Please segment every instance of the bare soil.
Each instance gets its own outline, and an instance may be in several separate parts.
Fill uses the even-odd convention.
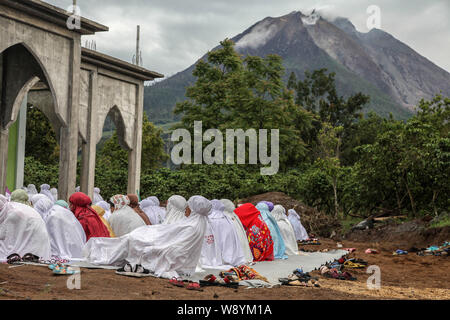
[[[450,261],[448,257],[420,256],[413,253],[402,256],[393,256],[392,252],[398,248],[407,249],[392,242],[356,242],[343,240],[344,248],[353,247],[357,249],[351,256],[364,259],[371,265],[378,265],[381,270],[381,290],[369,290],[366,285],[369,275],[365,269],[349,270],[356,277],[358,281],[347,281],[323,278],[317,271],[311,272],[320,278],[321,288],[315,288],[279,286],[281,287],[260,289],[204,287],[202,292],[172,286],[167,279],[151,278],[133,278],[116,275],[113,270],[81,269],[81,290],[69,290],[66,284],[68,277],[53,275],[51,271],[45,267],[24,265],[20,266],[0,265],[0,300],[103,300],[108,299],[119,300],[250,300],[261,299],[265,300],[336,299],[342,300],[391,299],[450,299],[450,282],[448,276]],[[329,239],[321,239],[321,245],[299,247],[311,250],[336,249],[336,241]],[[379,254],[365,254],[364,252],[368,247],[380,250]]]

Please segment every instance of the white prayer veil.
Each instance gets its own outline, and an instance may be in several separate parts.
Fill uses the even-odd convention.
[[[163,208],[159,206],[159,201],[156,197],[152,196],[141,201],[140,206],[140,207],[148,217],[152,225],[162,224],[165,219],[166,214],[166,210]]]
[[[100,194],[101,190],[99,188],[95,187],[94,189],[93,196],[93,204],[98,205],[99,202],[104,201],[104,200]]]
[[[27,188],[27,192],[29,196],[29,198],[30,200],[32,196],[38,194],[38,192],[34,184],[29,184]]]
[[[46,184],[42,184],[40,187],[40,193],[46,195],[51,201],[55,202],[57,199],[54,198],[53,195],[50,190],[50,185]]]
[[[5,261],[10,254],[16,253],[22,256],[27,253],[31,253],[38,256],[43,259],[50,259],[50,244],[47,230],[44,222],[40,215],[30,206],[19,203],[9,202],[5,196],[0,195],[0,261]]]
[[[46,197],[40,199],[33,205],[35,210],[39,213],[44,220],[45,222],[47,219],[47,217],[54,204],[55,203]]]
[[[288,212],[288,218],[292,225],[294,229],[296,240],[299,241],[305,240],[309,238],[306,230],[301,223],[300,217],[298,213],[293,209],[289,209]]]
[[[271,213],[275,219],[278,225],[283,239],[286,247],[285,253],[288,255],[298,255],[298,247],[293,227],[286,215],[286,211],[284,207],[280,205],[275,205]]]
[[[34,195],[30,198],[30,201],[33,206],[34,207],[37,202],[42,199],[50,199],[47,196],[39,193]]]
[[[58,192],[57,188],[51,188],[50,191],[52,194],[55,201],[57,201],[58,197]]]
[[[207,220],[207,216],[211,210],[211,203],[202,196],[195,196],[190,198],[188,202],[192,212],[188,219],[184,219],[172,224],[143,226],[126,235],[119,238],[91,238],[87,243],[84,249],[84,253],[88,262],[95,264],[114,265],[120,266],[127,262],[133,264],[141,263],[144,268],[149,269],[155,276],[167,278],[189,275],[193,273],[200,257]]]
[[[245,258],[247,262],[253,262],[253,256],[249,244],[246,232],[238,216],[234,212],[235,208],[236,208],[234,204],[231,200],[227,199],[221,199],[221,201],[225,207],[224,213],[228,216],[233,224],[243,251]]]
[[[83,257],[82,250],[86,242],[86,235],[83,228],[77,219],[71,211],[59,205],[54,205],[48,214],[46,220],[46,224],[50,239],[51,249],[52,255],[63,259],[71,260],[76,259],[80,259]]]
[[[169,224],[174,223],[183,219],[186,219],[185,212],[185,211],[187,207],[187,202],[185,198],[179,195],[173,195],[168,199],[167,206],[167,214],[162,224]]]
[[[212,212],[208,217],[210,223],[214,233],[215,238],[221,254],[223,264],[227,265],[238,266],[246,263],[246,260],[244,256],[243,250],[233,224],[231,220],[224,214],[225,206],[220,200],[215,199],[211,201],[212,205]]]

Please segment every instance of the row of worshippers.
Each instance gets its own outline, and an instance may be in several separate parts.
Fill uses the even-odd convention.
[[[44,193],[34,194],[28,202],[28,193],[23,190],[15,190],[11,196],[11,201],[0,195],[0,239],[6,239],[0,246],[0,260],[5,260],[10,253],[24,254],[30,252],[45,260],[52,256],[70,260],[85,259],[90,263],[120,265],[124,263],[138,263],[151,270],[158,275],[170,276],[174,273],[193,273],[191,262],[195,260],[196,269],[209,268],[227,268],[244,264],[253,261],[284,259],[289,255],[297,254],[297,240],[304,240],[307,235],[300,222],[300,218],[294,210],[290,210],[287,217],[284,207],[269,202],[259,203],[256,207],[250,203],[244,204],[236,208],[231,200],[209,200],[200,196],[191,197],[187,202],[185,198],[176,195],[169,198],[166,210],[159,206],[159,200],[155,197],[144,199],[140,204],[136,195],[116,195],[110,199],[114,206],[108,219],[105,218],[105,209],[97,205],[92,205],[91,199],[83,193],[77,192],[69,198],[70,205],[62,201],[53,201]],[[194,259],[199,251],[198,259]]]

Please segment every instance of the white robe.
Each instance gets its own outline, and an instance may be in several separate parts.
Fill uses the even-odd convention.
[[[300,217],[296,212],[294,209],[289,209],[288,212],[288,218],[292,225],[294,229],[296,240],[299,241],[305,240],[309,238],[306,229],[302,226],[301,222]]]
[[[31,198],[31,197],[37,194],[38,194],[37,190],[34,184],[29,184],[27,188],[27,192],[28,194],[30,200]]]
[[[119,238],[91,238],[87,243],[84,249],[84,254],[87,261],[94,264],[111,265],[121,266],[125,263],[138,264],[149,270],[159,277],[169,278],[193,274],[199,260],[207,222],[207,216],[211,211],[211,203],[203,197],[199,196],[189,198],[189,205],[192,210],[190,217],[172,224],[162,225],[153,225],[141,227],[126,235]]]
[[[209,220],[209,218],[206,222],[205,230],[203,240],[201,246],[201,253],[200,258],[198,262],[198,266],[199,270],[204,269],[212,269],[216,268],[220,269],[223,265],[223,262],[219,245],[217,240],[218,238],[213,229]],[[190,219],[190,215],[189,217],[186,219]]]
[[[51,191],[50,190],[50,186],[48,184],[44,184],[40,186],[41,190],[40,193],[46,195],[51,201],[55,202],[58,200],[56,199],[55,199]]]
[[[246,263],[242,247],[232,222],[224,213],[225,205],[219,200],[212,200],[212,213],[207,217],[210,223],[217,241],[218,246],[221,252],[223,265],[239,266]]]
[[[159,206],[159,200],[157,203],[148,198],[142,201],[141,200],[140,206],[141,208],[148,217],[152,225],[162,224],[165,219],[166,214],[166,210],[163,208]]]
[[[52,255],[64,259],[72,260],[75,259],[80,259],[83,257],[82,250],[86,242],[86,236],[82,226],[71,211],[58,205],[54,205],[47,216],[46,223],[48,233],[50,237],[51,251]]]
[[[285,208],[280,205],[276,205],[271,213],[275,219],[279,227],[282,237],[284,241],[286,250],[285,251],[285,255],[298,255],[298,245],[296,240],[295,233],[293,227],[285,213]]]
[[[167,206],[167,214],[162,224],[171,224],[181,220],[186,219],[185,212],[187,206],[187,202],[185,198],[181,196],[177,195],[173,195],[168,199]]]
[[[35,200],[33,204],[34,209],[40,214],[44,221],[47,221],[48,214],[49,214],[54,204],[55,203],[48,198],[49,197],[44,196],[43,197],[39,197],[37,201]]]
[[[93,197],[93,202],[96,206],[99,202],[104,201],[104,200],[100,194],[100,189],[98,188],[94,188]]]
[[[110,219],[109,217],[109,222],[112,229],[114,233],[117,237],[120,237],[127,234],[140,227],[146,225],[143,219],[130,207],[127,205],[120,209],[117,209],[112,213]]]
[[[234,212],[235,207],[232,201],[227,199],[223,199],[221,200],[225,207],[224,213],[232,222],[236,232],[243,251],[246,262],[252,262],[254,258],[251,251],[246,233],[246,232],[238,216]]]
[[[23,204],[12,202],[8,202],[5,197],[0,196],[0,261],[6,261],[9,255],[16,253],[22,256],[28,253],[31,253],[38,256],[42,259],[46,260],[50,259],[51,254],[49,237],[44,220],[34,209],[29,206]]]

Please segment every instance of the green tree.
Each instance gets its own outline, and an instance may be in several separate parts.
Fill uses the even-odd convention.
[[[338,188],[338,179],[341,167],[339,158],[341,145],[341,133],[343,130],[343,126],[334,127],[328,123],[323,123],[323,126],[319,134],[319,149],[320,151],[318,159],[316,161],[316,165],[323,170],[327,178],[333,189],[334,207],[334,214],[337,218],[339,213]]]
[[[306,145],[302,138],[302,130],[310,127],[312,115],[295,105],[292,92],[288,90],[282,80],[284,73],[281,57],[274,55],[269,55],[264,58],[253,56],[241,57],[234,49],[234,43],[227,39],[221,42],[221,48],[209,53],[206,61],[198,62],[193,73],[197,80],[193,86],[187,88],[186,95],[189,99],[176,105],[175,113],[183,115],[181,123],[178,127],[182,127],[192,131],[194,121],[202,121],[204,130],[211,128],[224,129],[240,128],[245,130],[250,129],[280,129],[280,164],[285,167],[294,165],[304,157],[307,152]]]
[[[59,160],[59,146],[57,141],[55,132],[50,122],[43,112],[36,107],[29,105],[27,111],[26,134],[26,144],[25,149],[26,153],[26,157],[33,157],[43,164],[58,164]]]
[[[167,160],[168,156],[165,152],[164,147],[164,142],[161,137],[162,131],[161,129],[154,126],[148,119],[147,115],[144,112],[142,130],[142,149],[141,164],[142,172],[150,171],[161,167],[162,163]],[[128,152],[119,146],[117,132],[114,132],[110,139],[106,141],[97,158],[97,163],[110,168],[128,168]]]

